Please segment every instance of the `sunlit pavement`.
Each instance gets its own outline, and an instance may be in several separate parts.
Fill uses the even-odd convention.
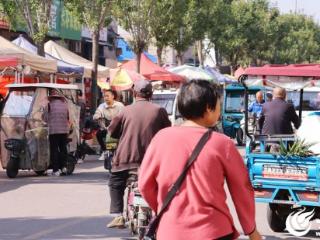
[[[91,156],[83,163],[78,165],[73,176],[59,177],[46,176],[42,177],[36,176],[33,172],[23,171],[19,172],[18,178],[12,179],[8,179],[4,171],[0,169],[0,240],[51,240],[55,239],[62,240],[105,239],[133,239],[127,229],[107,229],[105,226],[112,218],[107,214],[110,200],[107,186],[108,174],[103,167],[103,162],[96,160],[99,156]],[[257,204],[257,226],[260,231],[266,240],[285,239],[289,240],[298,238],[287,233],[275,234],[269,229],[266,219],[266,204]],[[315,231],[311,231],[307,237],[300,239],[317,239],[315,236]],[[241,233],[241,228],[236,218],[235,223],[237,228]],[[231,210],[233,216],[237,216],[233,208]],[[247,239],[246,236],[241,235],[240,239]],[[244,154],[243,148],[239,148],[240,152]]]

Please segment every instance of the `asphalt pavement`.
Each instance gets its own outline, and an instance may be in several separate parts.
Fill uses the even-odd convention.
[[[107,183],[109,174],[103,167],[103,162],[97,160],[98,156],[90,156],[84,163],[78,164],[73,175],[61,177],[45,176],[39,177],[31,171],[20,171],[16,179],[8,179],[4,171],[0,169],[0,240],[70,240],[101,239],[105,240],[118,239],[126,240],[133,239],[128,229],[107,229],[106,224],[112,219],[108,214],[108,209],[110,201]],[[285,239],[290,240],[299,238],[293,236],[288,233],[274,233],[268,226],[266,219],[266,205],[258,203],[256,209],[256,213],[257,227],[266,240]],[[241,228],[237,219],[236,214],[229,197],[228,202],[231,206],[231,212],[235,220],[236,227],[241,233]],[[311,231],[308,236],[300,239],[317,239],[315,236],[315,231]],[[241,235],[240,239],[249,239],[245,236]],[[241,147],[239,152],[244,153]]]

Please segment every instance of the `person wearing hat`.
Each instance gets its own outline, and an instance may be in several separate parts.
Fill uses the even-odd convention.
[[[68,105],[65,99],[56,89],[52,89],[49,96],[48,113],[47,119],[48,119],[49,136],[50,148],[50,161],[52,165],[53,169],[52,174],[54,176],[60,176],[63,172],[61,171],[63,166],[63,158],[61,158],[61,155],[68,155],[67,148],[67,139],[69,131],[69,118]]]
[[[135,102],[132,104],[124,107],[123,111],[112,120],[108,128],[111,137],[119,139],[118,147],[112,161],[112,166],[111,175],[109,179],[109,185],[111,201],[110,212],[115,218],[106,226],[110,228],[115,227],[121,228],[125,226],[124,216],[122,216],[124,203],[123,198],[128,179],[134,179],[137,175],[137,170],[141,163],[147,148],[154,135],[161,129],[171,126],[166,110],[158,105],[154,104],[149,101],[152,96],[152,86],[150,82],[146,80],[139,80],[134,83],[134,89],[133,87]]]
[[[104,103],[100,104],[96,110],[95,114],[93,116],[93,120],[97,121],[100,127],[96,134],[97,139],[100,146],[101,151],[101,155],[99,159],[100,160],[104,160],[104,154],[106,150],[105,137],[106,139],[107,131],[107,127],[112,119],[122,110],[124,106],[122,103],[115,100],[117,96],[116,91],[114,91],[110,88],[104,88],[103,91]]]

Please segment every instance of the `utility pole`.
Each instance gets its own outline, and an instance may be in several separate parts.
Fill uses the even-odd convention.
[[[297,0],[295,0],[295,14],[297,14]]]

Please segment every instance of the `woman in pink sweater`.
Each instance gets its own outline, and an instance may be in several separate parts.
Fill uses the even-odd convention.
[[[223,134],[213,132],[210,138],[189,170],[184,182],[160,220],[157,232],[157,240],[191,240],[236,239],[239,235],[234,226],[233,220],[226,202],[226,194],[224,186],[225,181],[228,187],[244,232],[252,240],[260,240],[261,236],[256,229],[254,196],[245,165],[233,142]],[[139,189],[147,202],[155,212],[159,212],[164,199],[170,188],[179,176],[195,146],[208,127],[215,126],[220,114],[220,100],[217,86],[206,81],[194,80],[183,85],[178,96],[178,109],[186,121],[180,126],[172,127],[161,130],[153,139],[146,152],[139,173]]]

